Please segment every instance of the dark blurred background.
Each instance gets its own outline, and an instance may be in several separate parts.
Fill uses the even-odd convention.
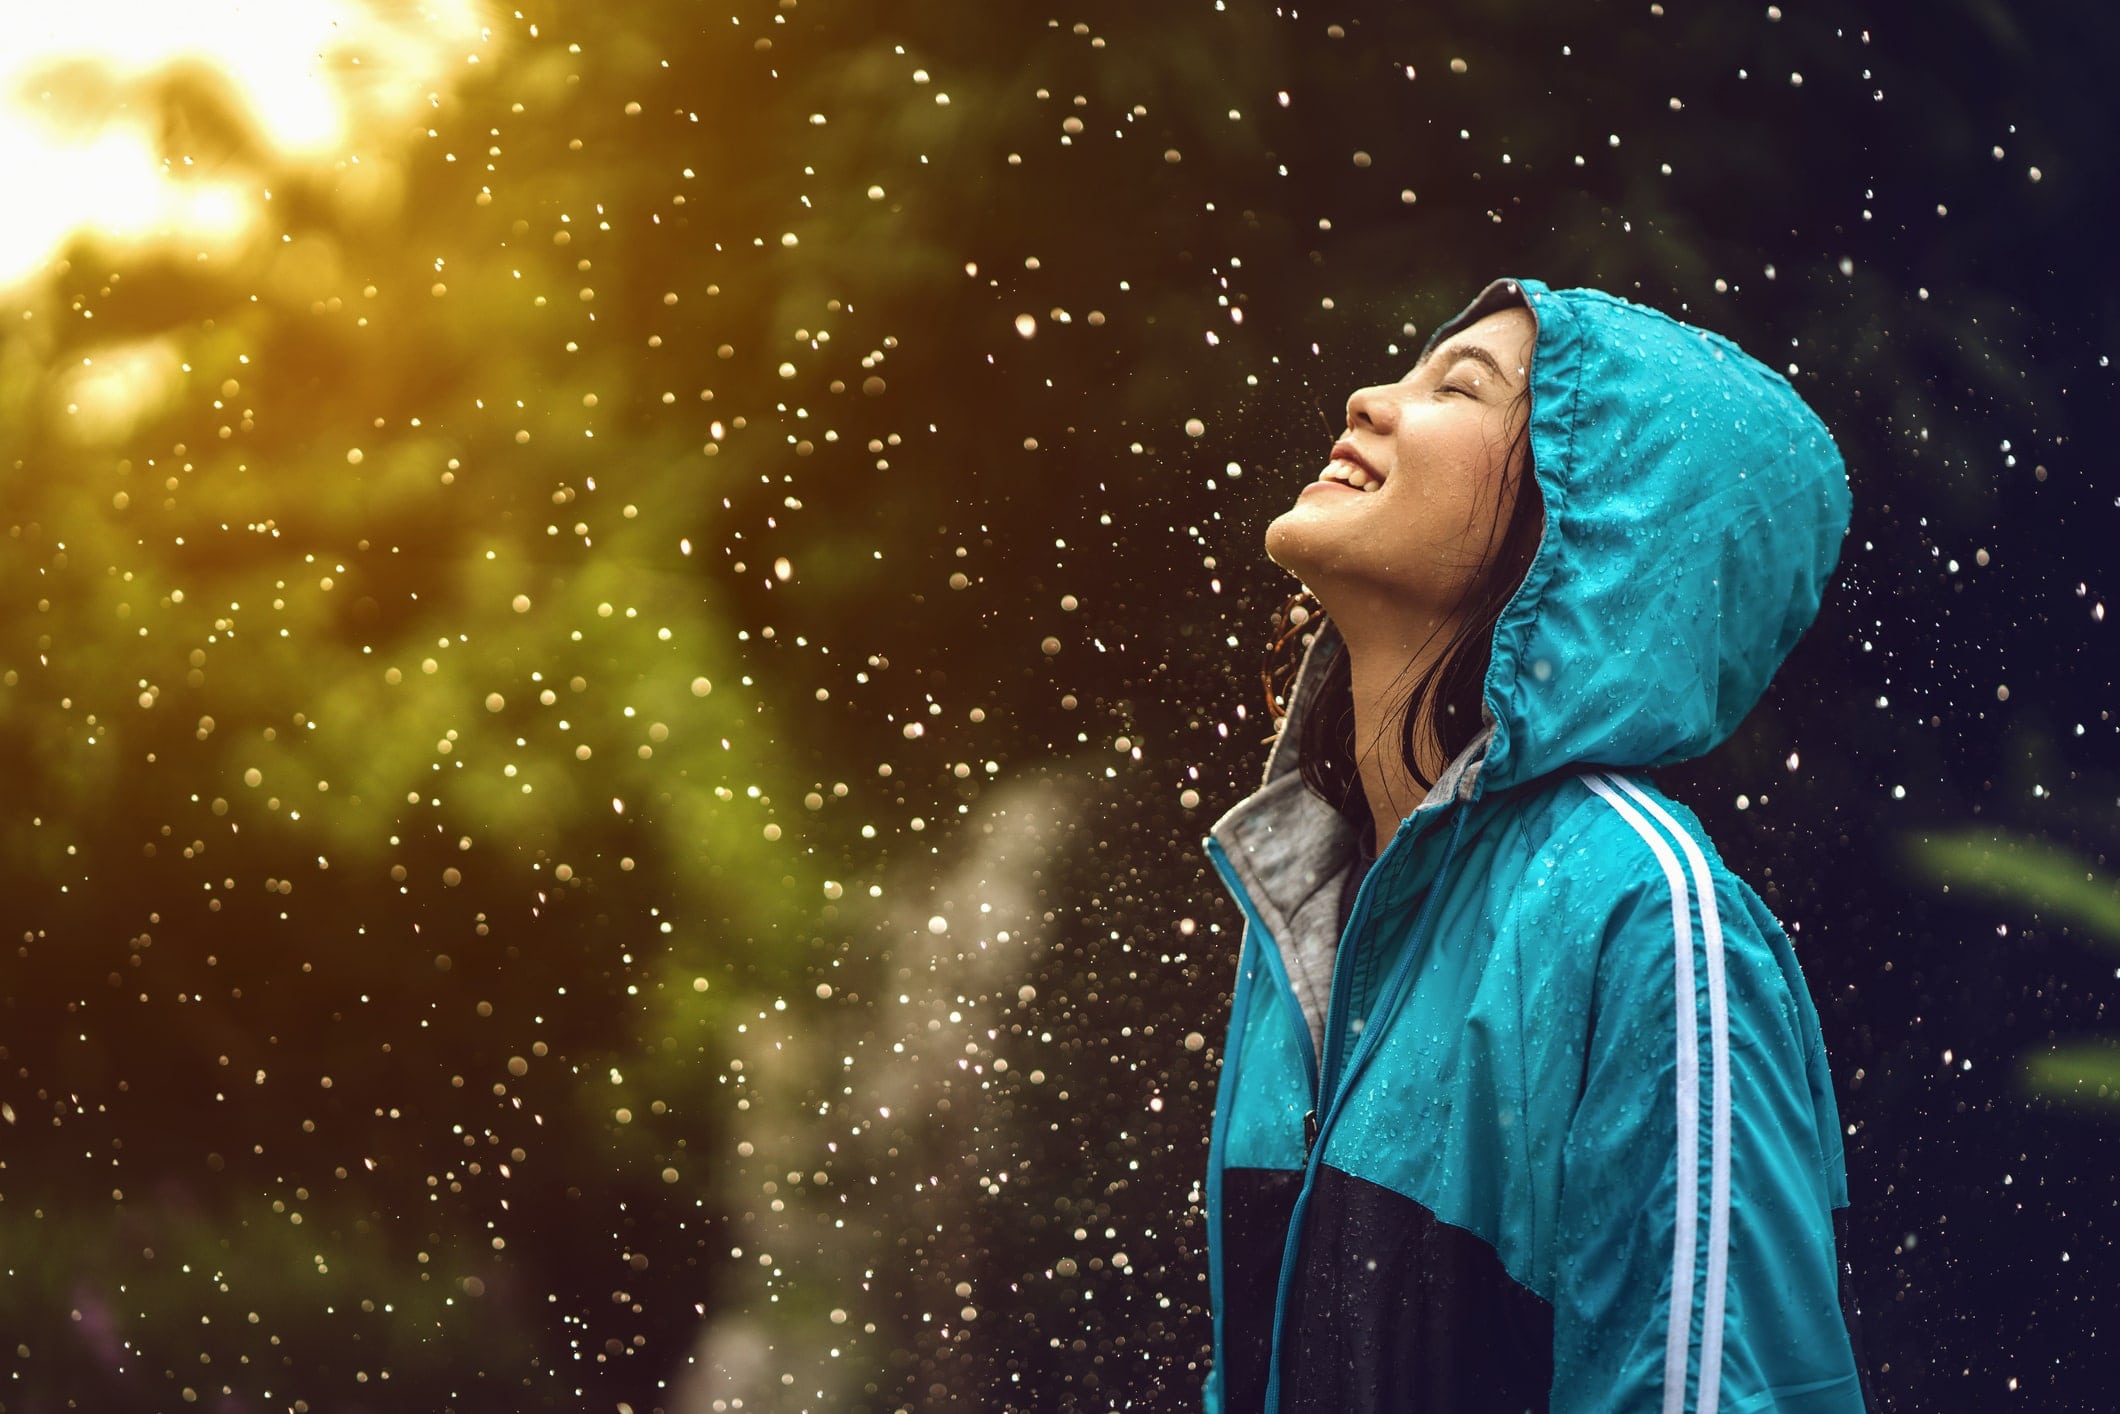
[[[1319,465],[1354,387],[1401,374],[1428,330],[1496,274],[1598,286],[1724,333],[1788,374],[1841,440],[1856,521],[1822,618],[1733,741],[1664,777],[1789,927],[1819,1006],[1845,1124],[1862,1329],[1879,1391],[1897,1410],[2109,1409],[2116,1325],[2120,753],[2116,753],[2111,204],[2120,11],[2086,4],[1403,3],[911,6],[807,0],[501,7],[318,2],[277,7],[76,5],[22,20],[0,72],[0,799],[0,1411],[1188,1409],[1209,1342],[1200,1187],[1238,921],[1196,847],[1263,761],[1259,660],[1288,581],[1260,552],[1261,529]]]

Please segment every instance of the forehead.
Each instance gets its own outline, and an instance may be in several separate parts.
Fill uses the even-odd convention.
[[[1484,352],[1502,370],[1524,370],[1531,360],[1536,337],[1536,324],[1528,309],[1521,305],[1495,311],[1441,339],[1406,376],[1408,380],[1426,370],[1440,375],[1471,351]]]
[[[1441,342],[1431,357],[1461,344],[1476,344],[1498,354],[1529,354],[1528,343],[1535,333],[1535,323],[1528,309],[1522,306],[1513,306],[1492,312],[1457,331]]]

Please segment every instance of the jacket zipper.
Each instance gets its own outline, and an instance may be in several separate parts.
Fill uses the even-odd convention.
[[[1264,923],[1219,840],[1209,836],[1205,848],[1228,892],[1235,898],[1248,923],[1260,940],[1261,952],[1274,979],[1278,995],[1297,1032],[1298,1049],[1303,1058],[1311,1103],[1303,1118],[1305,1173],[1322,1128],[1322,1116],[1329,1111],[1340,1062],[1350,982],[1348,974],[1371,908],[1382,862],[1409,832],[1417,816],[1403,820],[1362,881],[1338,950],[1328,998],[1322,1059],[1288,979],[1276,939]]]
[[[1420,814],[1404,819],[1363,880],[1346,930],[1342,934],[1328,1000],[1323,1059],[1312,1066],[1313,1106],[1304,1116],[1305,1151],[1302,1180],[1285,1241],[1269,1339],[1270,1356],[1267,1402],[1270,1409],[1278,1406],[1280,1349],[1293,1266],[1300,1253],[1302,1222],[1319,1165],[1318,1143],[1336,1101],[1342,1053],[1354,943],[1362,937],[1382,871],[1377,867],[1404,841]],[[1218,842],[1209,837],[1208,852],[1251,925],[1258,929],[1284,998],[1295,1001],[1275,944]],[[1298,1004],[1296,1010],[1306,1061],[1315,1054]]]

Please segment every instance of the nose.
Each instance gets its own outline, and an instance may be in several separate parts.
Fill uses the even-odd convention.
[[[1372,385],[1358,390],[1349,397],[1346,410],[1346,426],[1349,431],[1361,429],[1389,437],[1396,425],[1397,405],[1388,388],[1381,385]]]

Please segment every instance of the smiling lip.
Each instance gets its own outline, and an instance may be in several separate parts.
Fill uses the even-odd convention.
[[[1330,459],[1336,461],[1347,461],[1362,468],[1369,476],[1381,485],[1387,478],[1364,457],[1350,440],[1344,438],[1335,443],[1331,451]]]

